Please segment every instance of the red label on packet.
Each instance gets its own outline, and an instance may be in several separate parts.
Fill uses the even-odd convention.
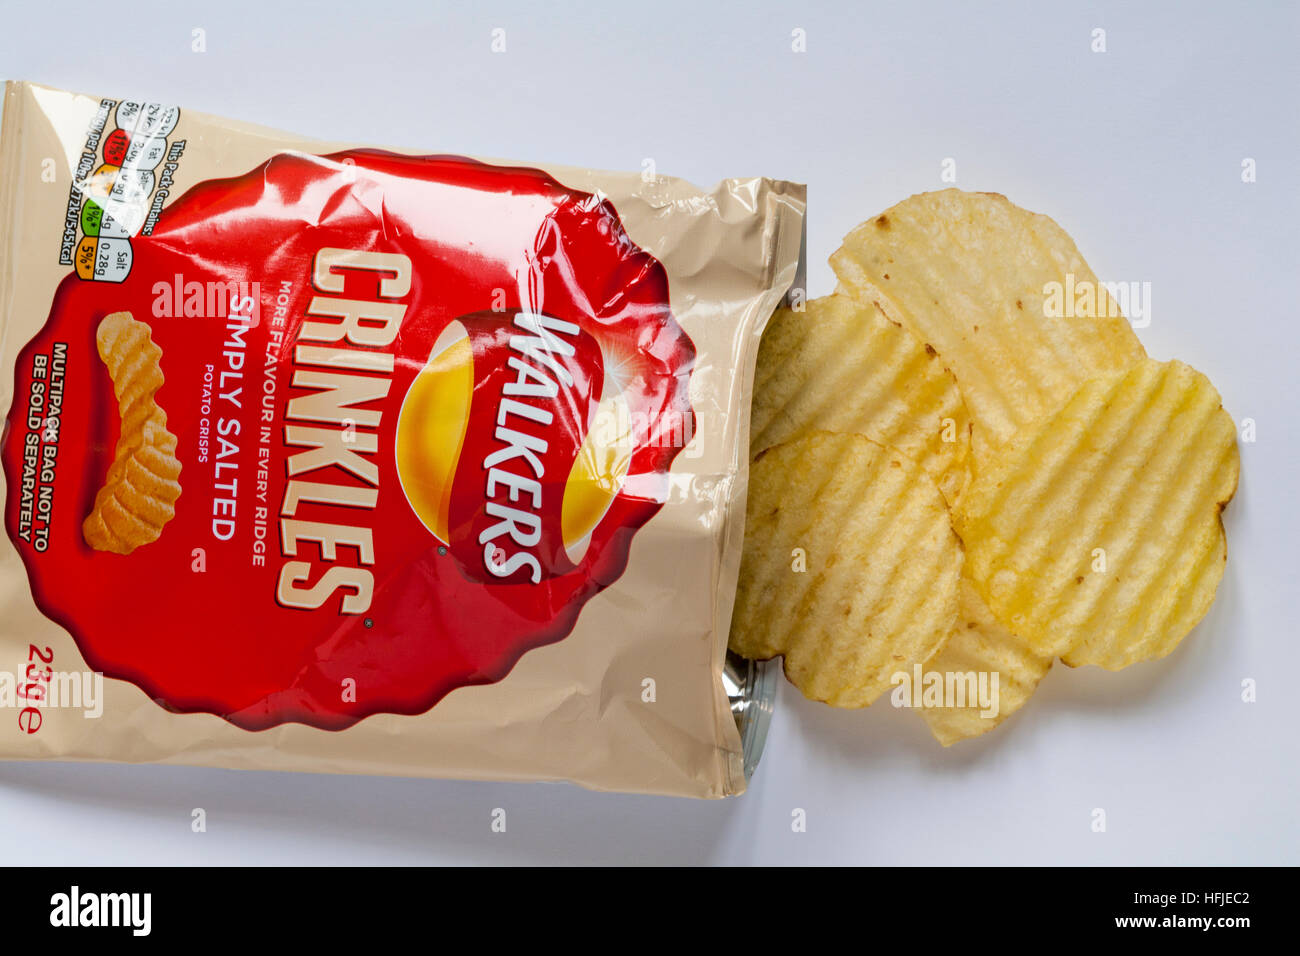
[[[116,166],[122,166],[126,158],[131,141],[129,133],[119,128],[112,131],[105,139],[103,150],[104,162]]]
[[[70,274],[59,286],[48,321],[19,357],[3,462],[9,489],[5,524],[26,565],[37,606],[72,634],[91,668],[134,683],[173,712],[210,712],[252,731],[291,721],[337,730],[375,713],[422,714],[455,688],[501,680],[526,651],[565,638],[589,599],[622,575],[634,534],[666,500],[668,468],[694,431],[688,392],[695,347],[669,311],[667,275],[659,262],[630,242],[611,203],[566,187],[540,171],[460,159],[356,151],[325,157],[279,154],[241,178],[203,183],[166,208],[148,238],[135,238],[129,276],[109,284]],[[105,143],[107,162],[128,144]],[[37,442],[13,440],[24,426]]]

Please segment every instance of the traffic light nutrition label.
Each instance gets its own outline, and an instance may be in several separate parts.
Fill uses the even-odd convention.
[[[133,263],[132,238],[151,233],[170,191],[186,141],[168,139],[180,119],[179,108],[158,103],[102,99],[92,119],[70,191],[60,251],[60,264],[73,266],[82,280],[119,283],[129,275]]]

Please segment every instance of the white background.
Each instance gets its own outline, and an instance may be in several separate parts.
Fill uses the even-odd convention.
[[[331,138],[635,171],[650,157],[661,171],[705,184],[728,175],[770,175],[809,183],[810,293],[825,294],[834,284],[825,260],[851,226],[914,192],[940,187],[941,161],[955,158],[959,187],[999,191],[1065,225],[1102,279],[1152,282],[1152,324],[1139,334],[1154,357],[1179,357],[1210,374],[1235,419],[1255,418],[1259,440],[1242,446],[1242,488],[1227,514],[1230,560],[1214,609],[1171,658],[1116,674],[1056,666],[1028,707],[993,735],[943,751],[914,714],[881,706],[845,713],[806,701],[784,684],[767,751],[748,795],[716,803],[589,793],[566,785],[507,785],[120,766],[0,764],[0,863],[474,862],[791,863],[1300,863],[1295,682],[1300,660],[1297,601],[1297,311],[1300,16],[1292,4],[1006,3],[641,3],[621,5],[388,3],[331,4],[205,3],[192,13],[175,3],[80,4],[5,1],[0,19],[0,74],[106,95],[158,100]],[[192,808],[207,810],[207,833],[190,832]],[[506,29],[507,53],[491,53],[491,30]],[[495,807],[509,813],[505,835],[488,827]],[[1244,678],[1258,681],[1258,703],[1241,702]],[[1258,182],[1241,182],[1243,158],[1257,160]],[[807,810],[807,833],[791,832],[792,809]],[[1089,51],[1095,27],[1106,29],[1107,53]],[[206,53],[191,52],[192,29],[206,29]],[[1107,832],[1091,832],[1093,808],[1106,810]],[[793,29],[806,30],[807,53],[791,51]]]

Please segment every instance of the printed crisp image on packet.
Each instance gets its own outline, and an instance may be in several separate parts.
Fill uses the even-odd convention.
[[[769,179],[726,180],[707,192],[678,180],[311,142],[161,104],[88,97],[26,83],[7,84],[0,149],[0,391],[6,533],[0,549],[0,667],[10,684],[0,716],[0,758],[171,762],[254,768],[574,782],[594,788],[711,797],[741,792],[757,758],[772,686],[766,667],[725,657],[743,533],[750,389],[760,333],[799,273],[805,188]]]

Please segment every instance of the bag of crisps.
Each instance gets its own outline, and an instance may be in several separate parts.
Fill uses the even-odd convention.
[[[743,530],[749,393],[758,338],[769,315],[799,279],[804,187],[765,179],[728,180],[705,192],[675,179],[317,143],[156,103],[85,96],[25,83],[6,86],[0,158],[0,391],[6,535],[0,549],[0,758],[169,762],[237,767],[521,780],[570,780],[592,788],[713,797],[741,792],[757,758],[772,692],[771,671],[725,656]]]

